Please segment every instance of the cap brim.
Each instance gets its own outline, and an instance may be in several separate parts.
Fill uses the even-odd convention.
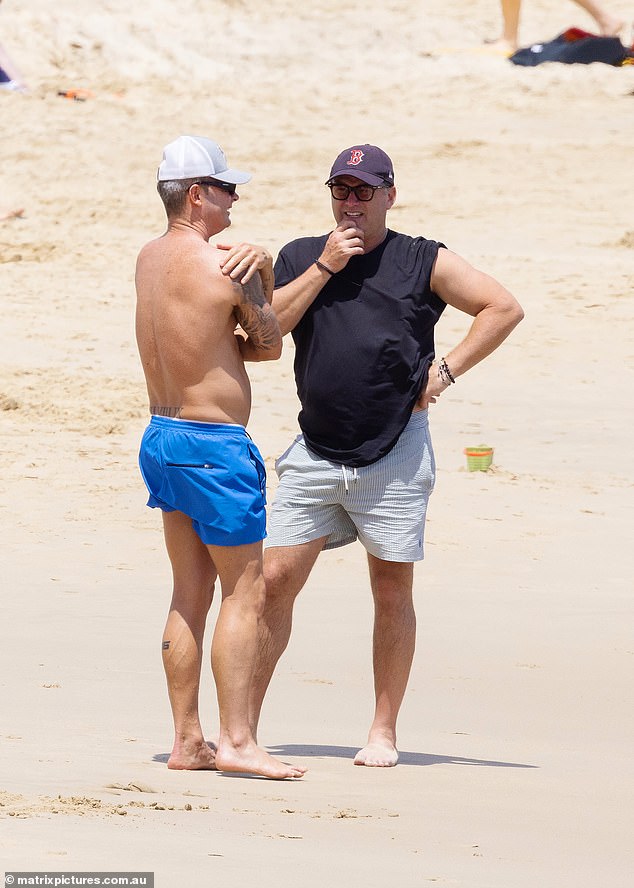
[[[219,181],[237,185],[244,184],[250,181],[252,177],[252,175],[243,171],[229,169],[220,173],[211,175],[210,178],[214,178]]]
[[[368,184],[375,186],[379,186],[384,184],[388,184],[384,178],[361,170],[356,170],[346,167],[332,172],[326,184],[330,184],[332,180],[340,176],[352,176]]]

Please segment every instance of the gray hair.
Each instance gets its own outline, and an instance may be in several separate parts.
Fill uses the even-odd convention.
[[[186,196],[192,184],[199,182],[199,178],[190,178],[181,180],[157,181],[157,191],[164,205],[168,218],[178,213],[183,209]]]

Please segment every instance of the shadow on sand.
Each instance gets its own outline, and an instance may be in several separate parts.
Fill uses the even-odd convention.
[[[510,768],[534,769],[539,766],[530,764],[478,759],[413,752],[399,751],[399,765],[428,766],[443,764],[452,764],[466,766]],[[353,759],[358,749],[354,747],[323,745],[282,744],[278,745],[266,745],[266,750],[272,755],[278,758],[288,756],[307,758],[334,758]],[[153,755],[152,760],[156,762],[167,763],[170,753],[162,753]]]
[[[442,764],[450,764],[486,767],[519,768],[537,768],[538,766],[529,764],[477,759],[412,752],[399,751],[399,765],[428,766]],[[323,758],[321,757],[329,757],[353,759],[358,749],[354,747],[321,745],[281,744],[279,745],[267,745],[267,751],[277,757],[290,756]]]

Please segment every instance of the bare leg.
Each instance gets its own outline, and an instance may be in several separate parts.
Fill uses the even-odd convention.
[[[500,38],[485,41],[493,46],[510,54],[516,51],[518,47],[521,0],[501,0],[501,7],[503,22],[503,30]]]
[[[416,620],[412,597],[413,575],[413,564],[383,561],[368,554],[370,577],[375,609],[373,643],[373,656],[375,699],[375,715],[369,732],[367,745],[358,752],[354,760],[354,764],[378,767],[389,767],[397,764],[398,754],[396,743],[396,722],[409,677],[415,648]]]
[[[220,735],[215,759],[218,770],[253,773],[272,778],[301,777],[307,769],[284,764],[257,746],[249,722],[249,699],[258,645],[258,623],[264,606],[265,586],[262,571],[262,543],[231,547],[208,546],[219,573],[222,587],[222,601],[212,643],[212,667],[216,685],[220,717]]]
[[[259,640],[255,671],[251,689],[249,713],[252,732],[256,736],[263,701],[277,663],[288,645],[291,632],[293,606],[298,593],[303,587],[326,540],[325,537],[298,546],[266,548],[264,552],[264,576],[266,584],[266,597],[262,616],[259,627]]]
[[[511,54],[518,49],[521,0],[501,0],[501,6],[503,21],[503,32],[500,38],[486,42]],[[573,0],[580,6],[596,21],[602,34],[606,36],[618,36],[624,26],[624,21],[616,17],[607,11],[595,0]]]
[[[216,571],[207,549],[193,530],[190,519],[181,512],[163,513],[165,541],[174,577],[173,596],[163,636],[163,660],[175,730],[174,746],[168,762],[168,769],[214,769],[214,751],[205,742],[199,718],[198,704],[203,642],[206,618],[212,601]]]
[[[623,20],[617,18],[607,11],[594,0],[573,0],[580,6],[588,12],[590,16],[594,18],[597,23],[602,34],[606,36],[618,36],[625,24]]]

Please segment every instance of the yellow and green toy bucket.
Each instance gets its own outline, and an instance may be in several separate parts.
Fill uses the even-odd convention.
[[[467,459],[467,467],[468,471],[487,471],[492,464],[494,448],[484,445],[465,448],[464,452]]]

